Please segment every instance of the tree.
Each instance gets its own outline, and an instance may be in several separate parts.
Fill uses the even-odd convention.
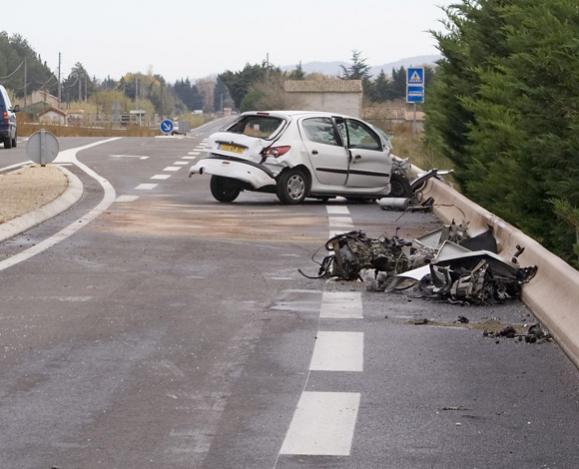
[[[288,75],[288,79],[293,80],[304,80],[305,78],[305,73],[303,70],[301,61],[300,61],[294,70],[291,71]]]
[[[427,138],[434,150],[452,159],[457,166],[457,177],[467,195],[536,238],[548,248],[569,260],[574,259],[575,227],[561,223],[555,206],[544,202],[552,199],[564,201],[571,207],[579,206],[579,78],[578,42],[579,14],[575,0],[478,0],[465,2],[447,9],[447,32],[436,35],[443,56],[427,104]]]
[[[353,50],[352,53],[351,65],[347,67],[343,65],[339,65],[342,69],[342,75],[339,77],[345,80],[369,80],[369,71],[370,67],[366,63],[366,59],[362,57],[362,53],[357,50]]]

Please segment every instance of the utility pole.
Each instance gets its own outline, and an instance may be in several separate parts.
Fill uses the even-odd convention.
[[[82,78],[79,71],[77,69],[78,87],[78,101],[81,102],[82,100]]]
[[[61,106],[62,91],[61,84],[61,54],[59,51],[58,68],[58,99],[59,109]]]
[[[27,104],[27,60],[25,56],[24,61],[24,105],[26,108]]]

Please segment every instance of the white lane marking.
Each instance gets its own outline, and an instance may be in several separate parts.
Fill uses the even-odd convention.
[[[172,176],[168,174],[157,174],[155,175],[154,175],[149,179],[154,180],[166,180],[170,178]]]
[[[323,291],[320,318],[325,319],[361,319],[363,316],[362,297],[360,292],[335,292]]]
[[[279,281],[292,280],[293,280],[293,277],[270,277],[271,280]]]
[[[188,152],[188,155],[194,156],[198,156],[202,153],[199,151],[191,151],[193,152]]]
[[[329,238],[333,238],[333,237],[347,233],[353,230],[330,230],[329,234]]]
[[[26,161],[14,164],[0,168],[0,172],[4,172],[24,166],[28,164],[33,164],[35,163],[31,160],[28,160]]]
[[[190,156],[185,156],[181,158],[184,160],[194,160],[198,157]]]
[[[116,198],[115,202],[120,203],[130,203],[135,201],[139,199],[139,196],[133,195],[121,195]]]
[[[363,372],[364,336],[363,332],[322,331],[318,331],[312,359],[310,366],[310,370],[319,371],[330,371],[359,372]]]
[[[339,228],[353,228],[353,222],[351,218],[349,217],[329,217],[328,222],[330,227]]]
[[[135,190],[151,190],[157,187],[159,185],[155,183],[142,183],[135,187]]]
[[[326,207],[328,215],[350,215],[349,209],[348,206],[328,205]]]
[[[141,155],[133,155],[117,154],[113,154],[115,155],[110,155],[110,157],[115,158],[135,158],[141,160],[145,160],[150,158],[149,156]]]
[[[175,166],[168,166],[163,169],[163,171],[174,172],[178,171],[182,168],[181,167]]]
[[[115,189],[108,180],[101,176],[85,164],[77,160],[76,155],[80,151],[121,139],[117,137],[99,141],[83,146],[66,150],[60,153],[54,163],[72,162],[83,171],[98,182],[103,189],[104,193],[103,198],[99,204],[82,217],[76,220],[52,236],[25,250],[0,262],[0,272],[10,267],[26,260],[46,250],[71,236],[96,218],[106,210],[114,201],[116,197]]]
[[[173,165],[178,166],[188,165],[188,163],[184,161],[175,161],[173,164]]]
[[[287,455],[312,455],[345,456],[350,455],[352,443],[361,397],[359,393],[325,392],[303,392],[291,422],[290,427],[283,443],[280,453]]]

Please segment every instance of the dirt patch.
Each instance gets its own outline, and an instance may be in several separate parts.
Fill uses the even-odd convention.
[[[22,168],[8,173],[0,174],[0,224],[41,207],[54,200],[66,190],[68,183],[67,177],[55,166],[40,167],[35,165]]]
[[[311,213],[292,211],[275,208],[267,209],[238,206],[219,207],[182,204],[156,199],[143,199],[126,206],[117,206],[115,211],[109,212],[106,229],[120,233],[165,237],[180,236],[190,236],[207,239],[282,242],[319,243],[321,238],[326,236],[327,231],[319,232],[320,216]]]

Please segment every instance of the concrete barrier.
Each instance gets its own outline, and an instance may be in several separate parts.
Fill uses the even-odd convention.
[[[457,222],[470,221],[470,231],[476,234],[489,226],[493,229],[501,250],[501,255],[508,259],[515,253],[517,244],[526,249],[519,258],[521,266],[535,265],[539,267],[536,277],[528,284],[523,287],[523,301],[550,332],[573,362],[579,368],[579,272],[560,258],[550,252],[529,236],[467,198],[448,185],[432,178],[423,192],[424,199],[431,197],[435,200],[434,213],[445,222],[449,222],[454,218]]]

